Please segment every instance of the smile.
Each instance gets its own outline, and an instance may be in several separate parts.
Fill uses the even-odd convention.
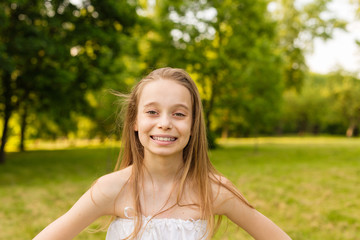
[[[176,140],[178,138],[172,137],[164,137],[156,136],[152,136],[150,137],[154,140],[166,142],[172,142]]]

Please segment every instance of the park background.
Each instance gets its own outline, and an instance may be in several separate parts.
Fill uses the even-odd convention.
[[[217,168],[232,180],[258,209],[277,223],[295,239],[357,239],[360,235],[359,189],[360,181],[360,141],[358,137],[360,124],[360,66],[351,70],[339,64],[326,73],[311,72],[305,58],[314,50],[314,43],[319,40],[330,41],[336,32],[346,32],[351,22],[337,16],[330,8],[332,0],[295,1],[291,0],[202,0],[198,1],[152,0],[107,0],[97,1],[23,0],[13,1],[5,0],[0,2],[0,125],[1,129],[0,168],[0,239],[29,239],[50,222],[66,211],[96,178],[113,170],[120,146],[120,126],[116,124],[120,101],[109,90],[127,93],[136,82],[153,69],[166,66],[185,68],[194,79],[201,93],[209,136],[211,158]],[[216,239],[250,239],[247,235],[230,224],[226,232],[224,224]],[[359,19],[360,1],[345,1],[352,6],[350,14]],[[94,234],[84,233],[76,239],[104,239],[104,232]],[[354,41],[360,49],[359,39]],[[102,224],[96,222],[92,228]]]

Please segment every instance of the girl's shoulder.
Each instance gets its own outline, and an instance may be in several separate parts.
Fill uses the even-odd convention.
[[[229,180],[225,177],[219,174],[212,174],[210,178],[211,188],[213,193],[213,197],[215,201],[223,199],[224,197],[228,197],[231,192],[230,190],[229,192],[229,188],[231,189],[233,185],[230,180]]]
[[[98,191],[99,191],[105,196],[110,199],[115,199],[124,188],[128,182],[130,178],[132,171],[132,166],[127,167],[121,170],[110,173],[105,175],[101,177],[94,183],[93,188]]]
[[[237,196],[241,195],[240,191],[238,190],[230,180],[223,176],[214,174],[211,178],[211,185],[213,196],[213,203],[214,209],[216,214],[223,214],[222,206],[227,202],[232,199],[237,198]]]
[[[227,187],[234,186],[230,180],[220,174],[211,174],[210,177],[211,186],[214,192],[214,190],[220,191],[223,191],[227,189]]]

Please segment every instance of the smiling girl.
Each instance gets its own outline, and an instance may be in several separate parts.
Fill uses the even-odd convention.
[[[95,220],[104,215],[115,216],[107,232],[107,240],[133,239],[154,240],[168,239],[173,240],[191,240],[210,239],[216,227],[215,216],[226,216],[257,240],[288,239],[291,238],[270,220],[252,207],[231,182],[216,171],[209,160],[201,101],[196,85],[188,74],[183,69],[161,68],[152,72],[138,83],[128,97],[122,137],[123,149],[115,172],[101,177],[75,204],[70,210],[43,230],[35,239],[72,239]]]

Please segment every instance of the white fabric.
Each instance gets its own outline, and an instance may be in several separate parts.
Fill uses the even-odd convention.
[[[139,235],[136,239],[141,240],[201,240],[206,239],[206,235],[204,236],[206,229],[207,224],[205,220],[187,220],[167,218],[163,218],[159,219],[155,218],[151,219],[151,217],[143,217],[143,223],[142,228]],[[132,219],[117,218],[110,225],[106,236],[106,240],[118,240],[123,239],[127,237],[133,232],[134,226],[134,220]]]

